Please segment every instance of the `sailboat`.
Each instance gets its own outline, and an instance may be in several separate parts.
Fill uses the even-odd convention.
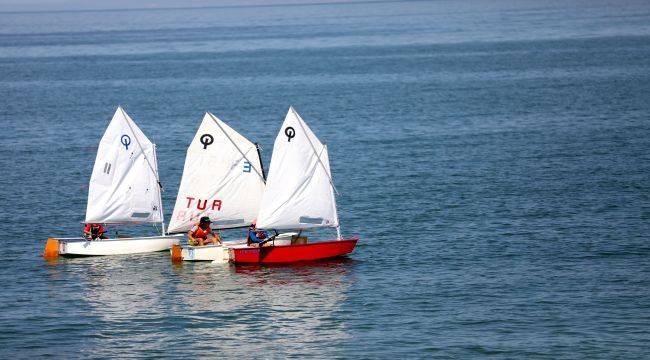
[[[321,228],[336,228],[337,240],[308,243],[304,241],[258,247],[237,247],[229,249],[229,260],[238,263],[284,263],[317,260],[345,255],[353,251],[359,238],[342,239],[335,198],[335,189],[330,169],[327,146],[320,141],[296,111],[291,106],[275,140],[269,172],[257,217],[257,228],[269,230],[309,230]]]
[[[186,233],[204,216],[208,216],[212,221],[211,227],[216,230],[241,228],[248,227],[256,217],[265,186],[265,178],[259,148],[256,144],[247,139],[211,113],[207,111],[194,137],[188,148],[182,177],[169,227],[169,233]],[[246,246],[246,238],[226,241],[219,245],[191,246],[174,245],[171,250],[173,262],[184,261],[206,261],[223,260],[228,248],[238,246]],[[289,238],[291,233],[282,235]]]
[[[43,256],[48,259],[64,256],[84,256],[144,253],[167,250],[172,246],[175,237],[166,235],[164,225],[161,191],[156,155],[156,146],[144,134],[122,108],[118,107],[101,140],[99,145],[89,186],[85,223],[96,223],[114,225],[153,224],[161,223],[161,235],[155,236],[88,240],[84,238],[48,238]]]

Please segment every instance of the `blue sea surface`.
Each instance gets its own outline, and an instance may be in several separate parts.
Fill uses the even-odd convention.
[[[0,324],[0,358],[51,356],[66,358],[179,357],[296,358],[642,358],[650,355],[650,6],[646,1],[440,1],[96,11],[28,12],[0,13]],[[273,141],[291,104],[328,146],[343,234],[362,238],[349,258],[288,266],[214,266],[208,263],[170,264],[169,253],[46,261],[40,257],[47,237],[79,236],[85,213],[88,183],[100,137],[119,103],[157,145],[165,214],[170,217],[183,167],[185,151],[205,111],[210,111],[262,147],[267,169]],[[126,234],[152,233],[152,228],[122,228]],[[326,230],[312,236],[333,236]]]

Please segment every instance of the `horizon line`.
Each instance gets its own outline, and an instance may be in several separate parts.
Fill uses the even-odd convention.
[[[86,9],[76,9],[28,10],[0,10],[0,14],[21,14],[44,13],[76,13],[99,12],[143,11],[159,11],[178,10],[235,8],[253,8],[257,7],[262,8],[270,7],[303,6],[342,5],[364,4],[385,3],[414,2],[431,2],[437,0],[346,0],[336,1],[329,0],[322,2],[281,3],[273,4],[267,4],[263,3],[255,4],[210,5],[204,6],[180,6],[145,7],[123,8],[108,8]]]

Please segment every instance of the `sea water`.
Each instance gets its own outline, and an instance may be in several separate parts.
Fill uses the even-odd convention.
[[[132,10],[0,13],[0,27],[0,356],[115,357],[133,356],[302,358],[306,357],[609,358],[639,358],[650,354],[650,6],[645,0],[548,2],[498,0],[494,1],[431,1]],[[208,263],[170,264],[168,253],[45,261],[40,256],[48,236],[80,236],[89,181],[98,142],[117,105],[122,105],[157,146],[166,218],[171,215],[188,145],[205,111],[210,111],[261,146],[267,169],[273,142],[290,104],[328,145],[343,235],[361,237],[356,250],[348,258],[291,266],[213,266]],[[119,229],[123,234],[153,233],[147,227]],[[326,230],[309,235],[325,238],[334,234]]]

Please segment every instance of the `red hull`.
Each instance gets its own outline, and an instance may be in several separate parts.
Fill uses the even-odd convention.
[[[311,261],[335,257],[345,255],[352,252],[359,238],[353,238],[346,240],[338,240],[295,245],[287,245],[257,248],[251,248],[233,249],[234,259],[234,263],[263,263],[267,264],[276,263],[287,263],[303,261]]]

